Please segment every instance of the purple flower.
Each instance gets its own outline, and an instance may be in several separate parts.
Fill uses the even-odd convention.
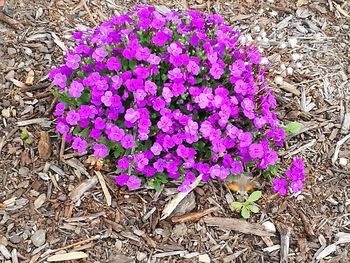
[[[196,62],[192,60],[190,61],[189,62],[186,67],[189,73],[193,74],[194,75],[198,75],[200,71],[200,69]]]
[[[73,110],[71,110],[67,112],[66,120],[68,124],[72,125],[76,125],[79,121],[80,119],[80,115],[76,112]]]
[[[104,58],[108,55],[108,52],[103,49],[102,47],[99,47],[93,52],[92,57],[94,59],[98,62],[102,62]]]
[[[117,185],[121,186],[121,187],[126,185],[129,178],[129,176],[125,174],[124,175],[123,173],[115,177],[115,181]]]
[[[59,86],[59,87],[61,90],[65,88],[66,86],[67,76],[61,73],[57,73],[54,77],[53,82],[53,84]]]
[[[162,147],[161,144],[160,144],[156,142],[152,145],[151,150],[154,155],[160,155],[161,151],[162,151]]]
[[[81,59],[79,55],[77,54],[69,54],[67,57],[66,61],[66,65],[70,68],[75,70],[79,68],[79,63]]]
[[[100,117],[99,117],[95,119],[94,123],[94,127],[97,129],[101,130],[105,128],[106,126],[106,124],[104,120]]]
[[[261,144],[257,143],[254,143],[249,146],[249,154],[251,157],[251,158],[255,159],[262,158],[264,154],[263,146]]]
[[[140,116],[139,112],[133,109],[134,108],[130,108],[128,109],[127,109],[124,117],[126,121],[133,123],[135,123],[140,117]]]
[[[72,81],[68,90],[68,94],[72,97],[75,98],[79,98],[81,95],[84,89],[84,87],[80,82],[76,81]]]
[[[79,153],[81,153],[85,151],[86,151],[88,145],[87,141],[80,137],[76,137],[73,139],[72,148],[75,150]]]
[[[185,192],[183,193],[190,191],[191,189],[191,187],[185,180],[182,184],[177,187],[177,190],[181,192]]]
[[[282,196],[286,195],[287,193],[287,187],[288,183],[286,179],[284,178],[274,178],[273,181],[273,191],[277,192],[278,193]]]
[[[96,156],[94,157],[101,158],[105,158],[108,154],[108,147],[106,145],[102,144],[94,144],[93,147],[94,153],[92,153]]]
[[[223,73],[224,73],[224,69],[218,64],[216,63],[213,65],[212,66],[210,70],[210,74],[215,78],[213,79],[220,79]]]
[[[126,184],[130,190],[135,190],[139,188],[141,184],[141,180],[137,177],[133,175],[131,175],[128,179],[126,183]]]
[[[233,174],[237,174],[242,172],[243,170],[243,164],[242,166],[241,162],[237,161],[233,161],[231,165],[231,171]]]
[[[133,148],[136,144],[132,135],[130,134],[126,134],[128,135],[125,135],[121,141],[121,144],[123,148],[128,149]]]
[[[230,173],[228,169],[219,165],[215,165],[210,168],[210,176],[213,178],[218,178],[222,180],[226,179],[227,177]]]
[[[303,185],[301,180],[296,180],[298,181],[292,181],[290,184],[290,186],[293,192],[295,193],[301,191],[303,189]]]
[[[164,132],[168,132],[169,131],[171,126],[172,126],[172,122],[171,119],[165,116],[162,116],[160,120],[159,122],[158,120],[157,127],[160,129]]]
[[[106,65],[108,70],[112,70],[117,71],[117,72],[121,70],[121,64],[120,60],[116,57],[110,57],[107,61]]]
[[[127,157],[122,157],[124,158],[119,159],[117,163],[117,167],[122,170],[127,170],[129,168],[130,164],[130,163]]]
[[[57,103],[55,107],[54,116],[61,116],[65,113],[64,112],[66,105],[62,102],[58,102],[60,103]]]
[[[147,165],[148,165],[149,161],[145,156],[143,153],[141,153],[137,154],[134,158],[134,161],[136,165],[137,168],[142,169]]]
[[[114,125],[113,125],[106,131],[108,139],[109,139],[113,141],[120,141],[124,136],[125,135],[124,130],[123,130],[118,127]]]
[[[253,136],[252,134],[248,132],[246,132],[242,133],[239,137],[240,143],[239,141],[239,146],[242,147],[246,147],[250,146],[252,142]]]
[[[56,126],[56,130],[61,134],[67,133],[69,130],[69,126],[65,124],[62,122],[58,122]]]

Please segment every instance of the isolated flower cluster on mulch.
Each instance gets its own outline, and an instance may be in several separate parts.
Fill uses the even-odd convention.
[[[275,115],[276,101],[270,89],[265,82],[266,59],[262,58],[256,47],[239,42],[240,33],[225,24],[220,15],[208,15],[195,11],[159,13],[151,6],[138,5],[135,10],[123,15],[114,17],[93,30],[80,31],[73,34],[77,46],[67,53],[65,65],[51,71],[50,77],[57,88],[56,92],[60,99],[54,113],[57,122],[56,128],[78,153],[92,150],[96,157],[116,162],[116,183],[120,186],[126,185],[132,190],[146,183],[156,188],[170,179],[181,179],[180,191],[188,191],[191,185],[200,174],[203,180],[214,179],[225,180],[244,171],[268,171],[278,163],[277,148],[282,146],[286,135]],[[284,196],[289,185],[294,192],[301,190],[304,177],[302,159],[295,159],[285,178],[275,178],[273,189]]]

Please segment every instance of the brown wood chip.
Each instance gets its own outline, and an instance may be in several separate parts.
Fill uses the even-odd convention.
[[[265,231],[263,226],[255,223],[250,223],[240,219],[231,218],[215,217],[204,217],[204,222],[210,226],[214,226],[243,233],[247,234],[251,234],[259,236],[272,236],[275,235],[266,231]]]

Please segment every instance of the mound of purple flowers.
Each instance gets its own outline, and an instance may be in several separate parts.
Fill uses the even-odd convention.
[[[164,182],[170,179],[181,179],[180,191],[186,191],[199,174],[203,174],[203,180],[214,179],[225,180],[230,174],[237,174],[248,168],[265,170],[279,161],[275,148],[282,146],[285,135],[274,112],[277,102],[265,82],[265,66],[256,47],[239,43],[240,33],[225,24],[221,16],[203,14],[198,11],[172,12],[163,15],[150,6],[138,5],[136,9],[125,15],[115,16],[95,29],[73,33],[76,44],[75,48],[67,53],[65,64],[49,73],[61,101],[57,104],[55,112],[57,131],[64,136],[76,152],[91,150],[97,158],[115,158],[117,170],[116,183],[121,186],[127,185],[131,189],[137,189],[141,184],[158,181]]]

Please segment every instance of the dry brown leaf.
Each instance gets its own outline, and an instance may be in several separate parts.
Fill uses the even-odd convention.
[[[51,262],[56,261],[62,261],[78,259],[87,258],[88,256],[89,255],[83,252],[68,252],[70,253],[59,254],[48,257],[47,261]]]
[[[48,132],[44,131],[41,131],[40,134],[40,139],[38,143],[38,147],[39,157],[43,159],[43,160],[47,160],[50,158],[52,151],[52,147],[50,138]]]
[[[30,70],[27,75],[25,82],[26,85],[31,86],[33,85],[34,79],[34,71],[32,70]]]
[[[26,84],[18,80],[12,78],[10,79],[9,79],[14,85],[20,88],[26,88],[27,86]]]

